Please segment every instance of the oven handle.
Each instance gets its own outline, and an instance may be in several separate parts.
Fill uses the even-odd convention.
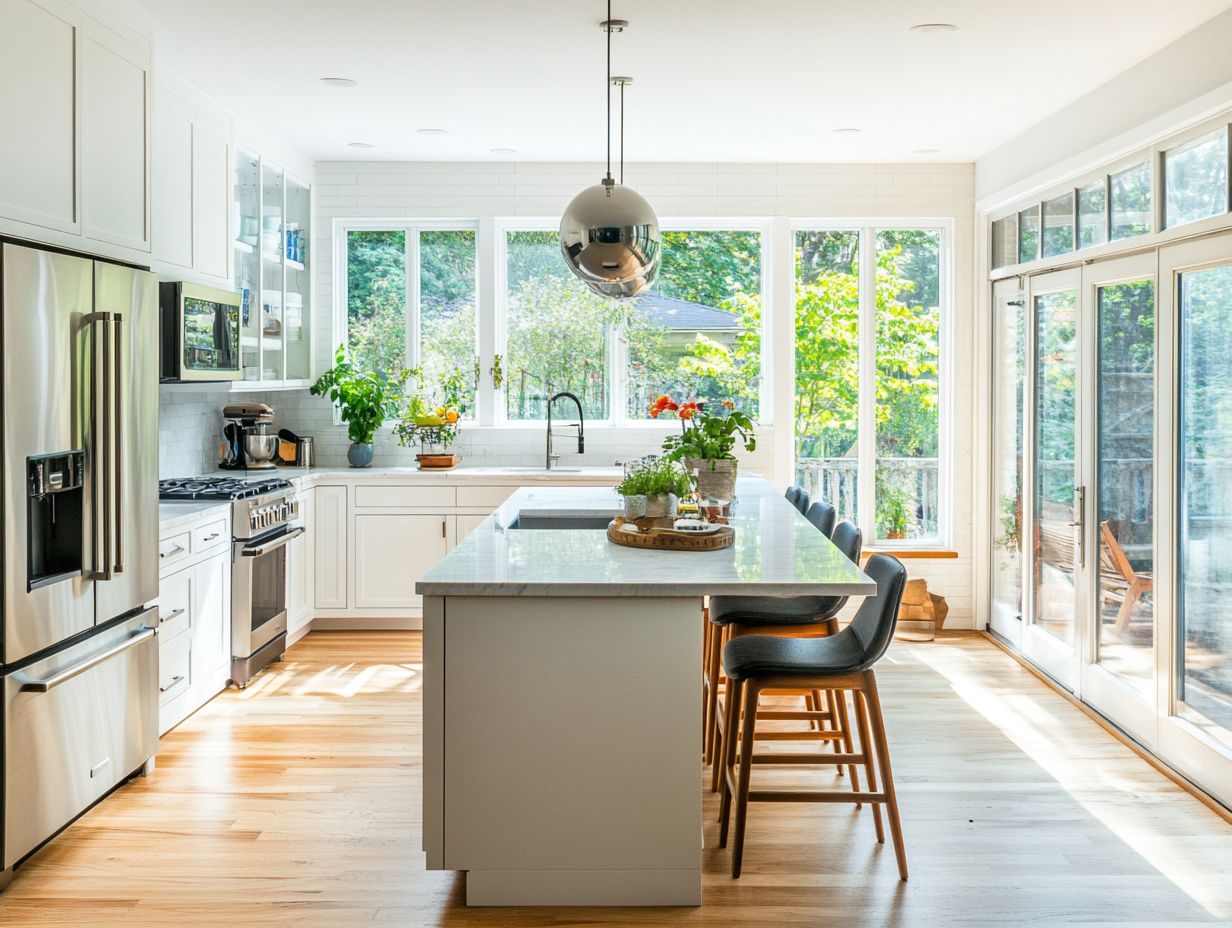
[[[254,547],[246,547],[242,549],[242,557],[259,557],[284,546],[305,532],[304,527],[297,527],[267,543]]]
[[[112,647],[65,669],[54,675],[43,680],[25,682],[20,689],[24,692],[46,693],[97,665],[106,661],[155,636],[156,630],[149,628],[145,628]]]

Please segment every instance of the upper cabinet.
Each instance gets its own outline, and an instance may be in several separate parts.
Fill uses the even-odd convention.
[[[0,0],[0,80],[7,89],[0,97],[0,121],[8,141],[0,147],[0,219],[67,234],[139,252],[150,251],[149,140],[151,51],[149,40],[120,26],[113,28],[86,15],[65,0]],[[30,237],[46,238],[31,230]]]
[[[307,386],[310,378],[310,261],[308,247],[311,218],[311,186],[275,163],[241,147],[236,150],[234,177],[233,210],[235,286],[242,296],[241,346],[245,378],[232,389],[260,389]]]

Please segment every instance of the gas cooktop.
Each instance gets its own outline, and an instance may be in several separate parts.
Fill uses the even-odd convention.
[[[195,478],[159,480],[159,498],[166,500],[238,500],[251,498],[290,488],[289,480],[274,477],[246,480],[224,477],[199,477]]]

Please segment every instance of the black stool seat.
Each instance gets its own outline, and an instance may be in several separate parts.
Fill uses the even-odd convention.
[[[709,615],[711,623],[721,626],[736,624],[745,625],[810,625],[825,622],[840,610],[846,598],[840,597],[812,596],[783,597],[726,595],[711,597]]]
[[[872,664],[865,660],[865,649],[854,634],[848,629],[836,635],[822,638],[791,638],[767,635],[748,635],[734,639],[723,648],[722,665],[727,678],[737,681],[758,677],[816,677],[829,674],[838,675],[862,671]]]

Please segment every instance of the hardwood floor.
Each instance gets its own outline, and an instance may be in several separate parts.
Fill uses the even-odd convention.
[[[365,926],[706,925],[827,926],[1200,925],[1232,919],[1232,826],[1177,787],[987,641],[974,637],[895,645],[878,668],[911,871],[910,883],[898,882],[892,847],[875,845],[869,807],[758,804],[750,813],[742,879],[730,880],[728,852],[715,848],[717,799],[705,791],[704,906],[698,909],[466,909],[461,906],[462,875],[424,872],[420,841],[420,642],[418,634],[317,632],[245,691],[227,691],[163,740],[156,773],[112,795],[19,869],[10,889],[0,897],[0,926],[113,926],[243,926],[312,928]],[[757,769],[763,783],[834,777],[831,771]]]

